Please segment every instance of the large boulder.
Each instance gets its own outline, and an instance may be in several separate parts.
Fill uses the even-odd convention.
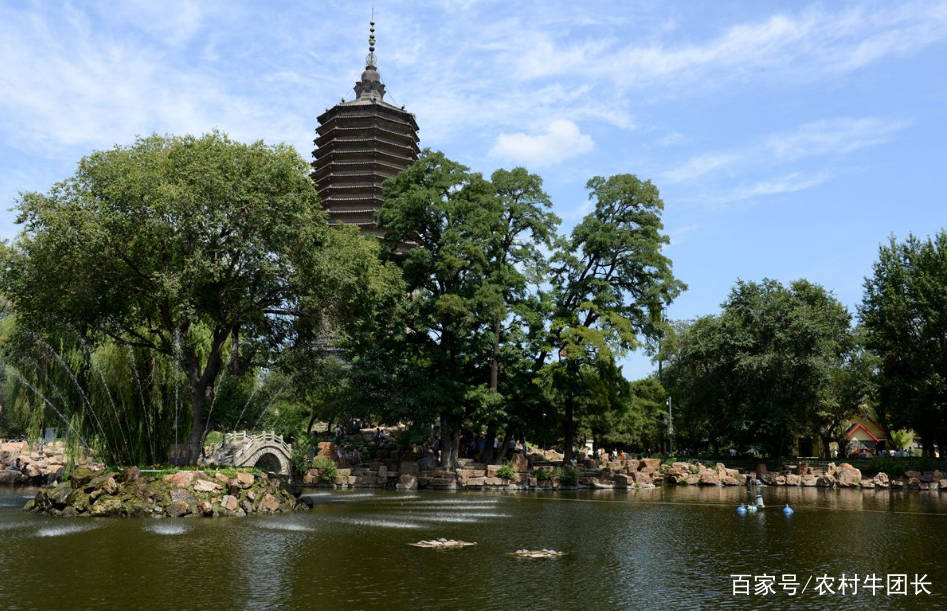
[[[166,484],[180,488],[188,488],[195,477],[194,473],[190,471],[180,471],[168,474],[163,477],[162,480]]]
[[[710,485],[721,485],[721,479],[720,475],[716,472],[709,471],[705,471],[700,474],[698,483],[703,486]],[[724,468],[724,477],[726,477],[726,473]]]
[[[830,488],[835,487],[836,481],[834,477],[827,473],[818,477],[815,482],[815,486],[819,487]]]
[[[248,488],[253,485],[255,478],[252,473],[241,472],[237,472],[234,477],[233,482],[240,488]]]
[[[514,469],[517,473],[526,473],[529,469],[529,464],[527,458],[520,453],[515,453],[512,457],[512,461]]]
[[[638,471],[630,474],[636,484],[640,486],[646,484],[652,484],[653,482],[651,474],[646,472]]]
[[[661,463],[660,459],[652,458],[644,458],[639,462],[638,469],[640,471],[647,469],[649,472],[653,472],[659,469]]]
[[[847,463],[842,463],[835,474],[835,478],[839,487],[858,487],[862,480],[862,476],[860,470]]]
[[[887,488],[890,486],[890,482],[889,478],[886,473],[880,472],[875,475],[873,479],[874,487],[881,488]]]
[[[802,478],[799,474],[794,473],[790,473],[785,476],[785,485],[792,486],[800,486]]]

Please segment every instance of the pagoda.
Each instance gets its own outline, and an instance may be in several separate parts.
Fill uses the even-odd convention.
[[[378,72],[375,52],[374,19],[370,23],[369,50],[364,71],[354,87],[355,100],[341,102],[319,116],[311,176],[329,218],[330,225],[356,224],[362,232],[381,237],[383,233],[376,225],[374,215],[383,203],[382,183],[413,163],[419,156],[418,126],[413,114],[384,101],[385,87]]]

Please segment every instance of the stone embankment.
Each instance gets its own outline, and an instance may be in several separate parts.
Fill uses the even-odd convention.
[[[710,467],[699,463],[681,462],[665,463],[655,458],[602,461],[586,459],[576,467],[561,467],[548,461],[548,456],[537,453],[526,457],[518,453],[504,466],[478,463],[462,458],[458,469],[426,468],[417,461],[379,461],[343,468],[338,466],[332,474],[312,468],[304,476],[302,485],[332,488],[383,488],[405,490],[427,489],[442,490],[554,490],[566,488],[609,489],[645,489],[663,485],[720,486],[789,486],[835,488],[942,490],[947,491],[947,475],[939,471],[921,472],[907,471],[902,478],[892,480],[883,472],[871,478],[863,478],[860,470],[847,463],[831,464],[824,470],[817,470],[802,462],[794,470],[776,473],[768,472],[763,464],[754,473],[726,467],[722,462]]]
[[[68,480],[52,488],[40,490],[24,509],[57,516],[79,516],[102,517],[108,516],[137,517],[243,516],[258,513],[267,514],[291,512],[297,508],[296,499],[282,487],[280,481],[266,475],[247,472],[233,472],[229,475],[221,472],[180,471],[152,477],[142,475],[138,468],[132,467],[120,473],[95,471],[82,468],[73,472]]]
[[[67,462],[66,447],[63,441],[45,444],[37,442],[31,443],[24,441],[0,442],[0,485],[41,485],[62,480]],[[102,468],[102,466],[93,464],[88,458],[81,456],[76,460],[77,466]]]

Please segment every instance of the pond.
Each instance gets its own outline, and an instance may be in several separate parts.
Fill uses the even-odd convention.
[[[947,493],[765,488],[766,511],[739,517],[734,507],[750,497],[744,488],[690,487],[634,491],[491,494],[307,491],[314,503],[313,511],[278,517],[161,520],[52,518],[19,511],[29,490],[0,490],[0,609],[334,608],[445,609],[569,608],[652,609],[735,608],[778,609],[794,604],[802,607],[914,609],[947,608]],[[440,537],[477,541],[477,546],[449,552],[414,548],[407,543]],[[516,559],[504,555],[521,548],[562,550],[568,555],[553,559]],[[907,575],[906,595],[888,594],[888,577],[897,592],[900,574]],[[833,593],[818,594],[816,586],[824,576]],[[788,501],[797,513],[787,518],[778,508]],[[793,574],[798,584],[796,596],[790,596]],[[843,572],[849,585],[839,593]],[[751,595],[733,593],[747,585]],[[850,588],[857,573],[857,593]]]

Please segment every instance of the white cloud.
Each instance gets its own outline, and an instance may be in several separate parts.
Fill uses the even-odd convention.
[[[814,174],[806,174],[799,172],[794,172],[787,175],[758,181],[748,185],[740,186],[719,198],[720,202],[729,202],[744,200],[764,196],[769,196],[800,191],[811,188],[824,183],[832,176],[826,172],[821,172]]]
[[[809,156],[827,154],[843,154],[867,147],[882,144],[890,140],[893,135],[907,125],[905,121],[873,117],[857,118],[840,117],[815,121],[805,124],[790,132],[775,134],[766,139],[765,148],[776,157],[780,159],[790,160]]]
[[[686,182],[700,177],[708,173],[731,165],[740,160],[740,155],[731,153],[710,153],[696,156],[690,159],[682,165],[662,173],[665,180],[672,182]]]
[[[582,133],[577,125],[569,120],[557,119],[549,123],[541,132],[532,134],[520,133],[503,133],[497,136],[495,143],[490,152],[490,156],[534,167],[543,167],[559,163],[571,157],[590,152],[595,147],[591,137]]]

